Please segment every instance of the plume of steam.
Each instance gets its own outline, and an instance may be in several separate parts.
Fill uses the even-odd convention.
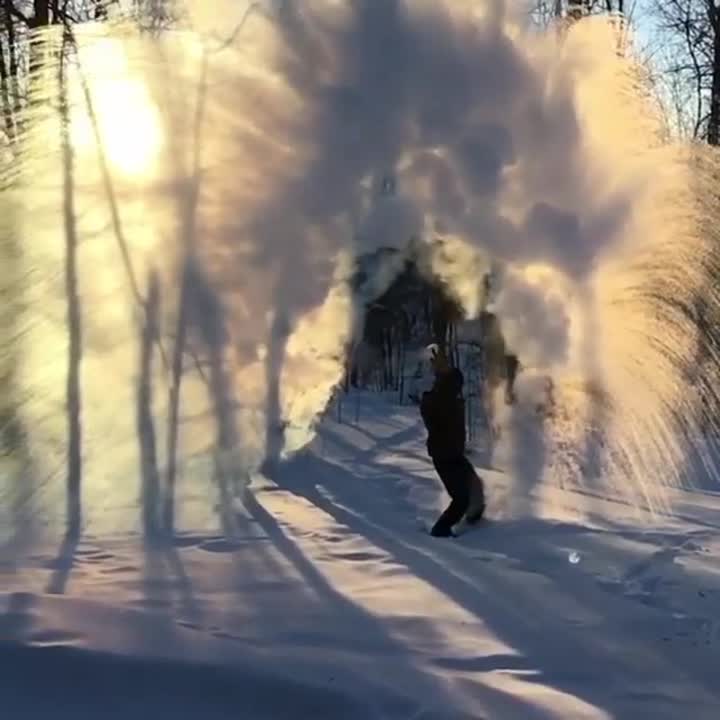
[[[618,482],[657,506],[663,484],[677,482],[696,415],[686,373],[699,346],[689,308],[706,281],[712,250],[700,228],[687,151],[659,143],[659,124],[638,85],[632,62],[617,57],[610,27],[598,21],[579,22],[564,38],[526,33],[501,0],[375,0],[256,3],[251,13],[231,2],[187,1],[188,26],[151,36],[125,24],[78,27],[71,44],[48,31],[48,55],[32,79],[32,99],[21,157],[22,179],[2,199],[3,207],[18,206],[18,222],[3,235],[22,239],[19,329],[6,352],[16,358],[14,382],[43,476],[56,475],[66,452],[63,414],[68,367],[66,254],[70,234],[77,259],[77,297],[81,303],[83,455],[87,492],[107,498],[137,472],[137,388],[141,380],[155,387],[146,415],[152,417],[161,466],[199,453],[230,452],[242,474],[303,444],[343,372],[345,355],[362,322],[362,303],[388,287],[412,246],[425,246],[429,272],[445,280],[471,317],[482,309],[482,278],[493,262],[504,267],[496,308],[511,347],[527,364],[554,371],[568,420],[555,423],[568,457],[593,454],[601,482]],[[159,326],[151,371],[138,361],[153,277]],[[353,283],[356,258],[373,252],[386,259],[359,289]],[[222,37],[212,18],[236,18],[235,31]],[[574,480],[592,481],[586,456]],[[72,151],[63,153],[66,126]],[[67,118],[57,111],[67,97]]]

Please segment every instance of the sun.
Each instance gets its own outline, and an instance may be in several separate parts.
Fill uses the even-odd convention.
[[[158,112],[143,81],[131,71],[123,46],[119,40],[105,37],[92,37],[78,47],[77,72],[70,87],[72,112],[71,117],[71,140],[77,152],[96,152],[99,143],[106,159],[113,168],[130,177],[143,175],[151,171],[155,164],[163,144],[163,136]]]

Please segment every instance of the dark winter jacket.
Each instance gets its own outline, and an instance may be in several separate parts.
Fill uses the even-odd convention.
[[[428,432],[427,447],[429,455],[435,459],[449,459],[461,457],[465,451],[465,410],[462,392],[463,382],[463,375],[458,369],[454,368],[447,373],[438,375],[431,390],[423,394],[420,407],[422,417]]]

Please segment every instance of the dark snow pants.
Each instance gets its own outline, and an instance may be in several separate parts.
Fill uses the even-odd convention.
[[[473,497],[473,507],[470,508],[473,483],[478,483],[479,489],[482,496],[482,486],[474,468],[465,455],[454,458],[432,458],[434,466],[446,490],[451,498],[451,502],[435,524],[433,531],[442,534],[449,534],[452,527],[460,521],[471,508],[472,516],[481,516],[484,509],[484,497]]]

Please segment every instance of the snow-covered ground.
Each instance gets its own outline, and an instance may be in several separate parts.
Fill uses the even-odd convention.
[[[275,478],[255,477],[243,508],[220,513],[209,496],[186,482],[178,488],[179,528],[172,542],[144,542],[140,533],[117,530],[137,526],[142,507],[117,507],[106,497],[107,511],[75,541],[58,538],[5,546],[0,559],[0,704],[3,718],[193,718],[414,720],[573,718],[720,718],[720,537],[720,493],[675,491],[672,514],[654,518],[616,498],[531,481],[532,462],[539,462],[532,429],[522,435],[524,463],[496,461],[497,470],[482,470],[489,487],[490,518],[485,525],[451,540],[433,539],[420,530],[446,501],[424,452],[424,433],[414,407],[400,407],[359,394],[344,401],[341,416],[330,411],[312,445],[278,469]]]

